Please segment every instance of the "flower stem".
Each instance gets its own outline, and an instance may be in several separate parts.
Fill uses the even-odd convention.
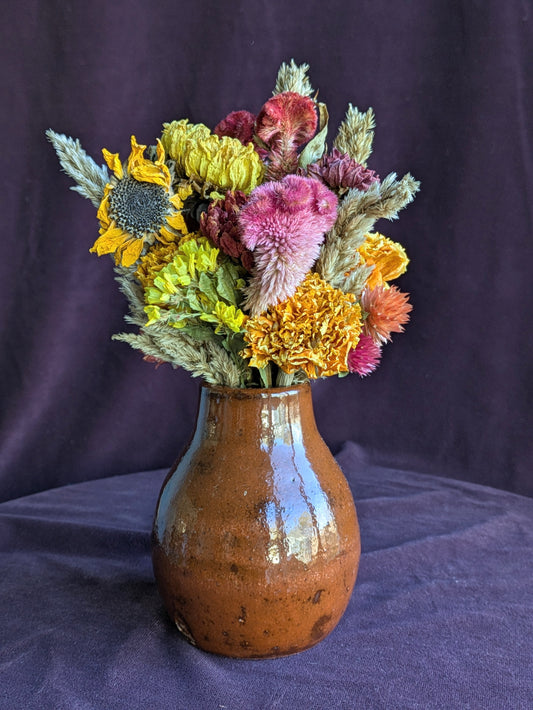
[[[286,387],[291,386],[294,378],[294,373],[289,374],[280,369],[278,372],[276,384],[279,387]]]

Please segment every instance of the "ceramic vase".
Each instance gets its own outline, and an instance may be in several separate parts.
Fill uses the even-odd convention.
[[[287,655],[309,648],[324,638],[336,626],[348,604],[356,578],[360,554],[360,537],[355,507],[347,481],[317,429],[313,411],[311,387],[307,384],[286,388],[258,389],[236,389],[202,385],[195,432],[188,447],[169,473],[163,485],[157,505],[152,534],[152,554],[155,579],[168,614],[188,641],[206,651],[240,658],[263,658]]]

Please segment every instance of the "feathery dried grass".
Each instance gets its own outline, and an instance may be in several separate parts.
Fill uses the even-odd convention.
[[[306,74],[309,69],[309,65],[305,63],[298,66],[292,58],[290,64],[283,62],[279,69],[273,94],[274,95],[288,91],[295,92],[305,96],[311,96],[314,92],[309,80]]]
[[[366,167],[367,162],[372,150],[372,146],[374,134],[375,120],[373,109],[369,108],[365,113],[361,112],[350,103],[344,120],[341,124],[337,136],[334,141],[334,146],[343,153],[348,153],[349,156],[357,162]]]
[[[170,363],[175,367],[180,367],[188,371],[194,377],[200,377],[210,384],[232,387],[239,387],[241,383],[240,372],[228,353],[222,347],[211,341],[198,342],[185,334],[167,333],[160,329],[154,324],[148,330],[144,329],[139,334],[122,333],[113,336],[113,340],[122,341],[150,356]]]
[[[328,234],[315,267],[317,272],[334,287],[359,295],[366,268],[368,277],[373,267],[362,266],[356,259],[358,248],[363,244],[366,233],[371,232],[375,223],[379,218],[396,219],[399,211],[412,201],[420,185],[409,173],[398,181],[395,173],[391,173],[380,183],[376,182],[365,192],[352,189],[347,192],[339,207],[337,219],[333,228]]]
[[[104,189],[109,180],[108,170],[105,165],[99,166],[94,161],[83,149],[78,139],[76,140],[48,129],[46,133],[48,140],[52,143],[64,172],[72,178],[78,185],[70,188],[90,200],[95,207],[99,206],[104,194]]]
[[[120,289],[125,295],[130,305],[130,314],[124,317],[127,322],[140,328],[140,334],[123,333],[114,335],[112,339],[124,342],[148,355],[170,363],[175,367],[180,367],[188,371],[195,377],[200,377],[212,384],[238,388],[241,384],[241,372],[227,351],[220,345],[212,341],[200,341],[167,326],[155,323],[145,329],[146,320],[142,286],[134,279],[132,271],[118,267],[116,271]]]

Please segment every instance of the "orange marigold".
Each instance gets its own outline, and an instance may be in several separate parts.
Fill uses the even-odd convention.
[[[377,232],[366,234],[365,241],[358,250],[360,254],[367,266],[374,265],[374,268],[368,279],[366,284],[368,288],[372,288],[383,285],[384,283],[397,278],[406,271],[409,260],[405,251],[402,245]]]
[[[178,243],[172,243],[168,245],[156,244],[140,259],[135,276],[144,288],[152,286],[155,278],[160,270],[169,263],[171,262],[178,248]]]
[[[328,284],[315,273],[309,273],[298,287],[292,296],[261,314],[248,319],[244,335],[248,347],[241,353],[243,357],[250,358],[250,365],[260,368],[265,367],[269,361],[273,361],[285,372],[289,374],[302,370],[312,379],[348,372],[347,358],[350,351],[357,345],[362,328],[361,309],[354,295],[344,293]]]

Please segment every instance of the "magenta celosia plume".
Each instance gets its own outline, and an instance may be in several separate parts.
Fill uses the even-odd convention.
[[[361,377],[369,374],[375,370],[379,363],[381,356],[381,349],[378,344],[374,342],[370,336],[362,333],[356,348],[352,349],[348,355],[348,367],[350,372],[359,374]]]
[[[229,114],[221,121],[217,125],[213,131],[218,137],[226,136],[238,139],[241,143],[246,144],[251,143],[253,139],[256,116],[250,112],[245,110],[234,111]]]
[[[250,283],[246,290],[246,307],[254,316],[291,296],[316,261],[324,235],[334,224],[336,218],[337,196],[315,179],[289,175],[277,182],[267,182],[256,188],[251,194],[247,203],[240,212],[239,219],[242,229],[241,240],[246,247],[253,251],[255,265]]]
[[[298,161],[297,149],[311,139],[316,132],[318,119],[314,103],[312,99],[294,92],[284,92],[274,96],[265,103],[257,117],[255,127],[255,132],[258,137],[269,149],[269,157],[268,177],[273,180],[278,179],[289,173],[293,172],[297,169]]]

